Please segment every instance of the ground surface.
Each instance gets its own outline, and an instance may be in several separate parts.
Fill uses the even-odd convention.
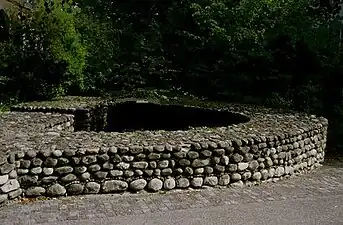
[[[329,158],[323,167],[311,173],[302,176],[254,187],[239,189],[226,188],[222,189],[214,188],[199,190],[169,192],[165,194],[160,193],[152,194],[98,195],[62,198],[58,199],[39,201],[28,201],[14,202],[0,209],[0,225],[24,224],[65,225],[77,224],[81,225],[98,224],[162,225],[169,224],[178,225],[222,224],[249,225],[317,225],[343,225],[343,159],[333,160]]]

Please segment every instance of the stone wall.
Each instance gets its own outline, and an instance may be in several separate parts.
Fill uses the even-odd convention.
[[[0,117],[0,132],[4,138],[0,146],[0,151],[5,156],[0,163],[0,198],[8,200],[20,196],[34,197],[39,196],[59,196],[83,194],[114,193],[129,191],[136,192],[142,190],[153,191],[190,188],[200,188],[204,186],[234,186],[255,185],[263,182],[274,181],[313,170],[324,161],[328,121],[324,118],[295,113],[290,114],[282,113],[269,109],[240,105],[229,105],[225,110],[246,115],[252,119],[248,122],[224,127],[208,128],[204,127],[183,131],[142,131],[118,133],[114,132],[72,132],[71,127],[73,115],[11,112]],[[20,136],[6,135],[4,130],[11,130],[15,133],[22,132]],[[48,127],[39,126],[53,119]],[[18,119],[19,123],[13,124],[14,118]]]

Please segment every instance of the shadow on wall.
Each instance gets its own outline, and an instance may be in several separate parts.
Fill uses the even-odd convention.
[[[188,127],[216,127],[227,126],[235,124],[248,122],[251,118],[231,112],[207,109],[190,107],[175,105],[162,105],[150,103],[145,103],[127,102],[125,103],[121,103],[109,108],[107,126],[107,132],[121,132],[139,130],[166,130],[170,131],[175,130],[185,130],[190,128]]]

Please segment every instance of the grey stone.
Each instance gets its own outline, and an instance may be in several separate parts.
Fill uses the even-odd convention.
[[[229,164],[229,157],[227,156],[222,156],[220,159],[220,163],[226,166]]]
[[[189,187],[190,183],[188,179],[186,178],[179,178],[176,183],[177,183],[177,187],[180,188],[185,188]]]
[[[246,162],[250,162],[253,158],[253,154],[249,153],[245,153],[247,154],[244,154],[244,159]]]
[[[157,168],[157,162],[156,161],[153,161],[149,162],[149,164],[150,168],[154,168],[153,169]]]
[[[95,194],[99,193],[101,185],[100,187],[100,184],[99,184],[95,182],[89,182],[85,185],[84,189],[84,193],[87,194]]]
[[[171,154],[169,153],[162,153],[162,158],[165,159],[170,159],[171,158]]]
[[[30,168],[31,162],[30,160],[20,160],[20,164],[21,168],[27,169]]]
[[[150,180],[148,184],[148,190],[152,191],[156,191],[161,190],[163,186],[163,182],[159,179],[155,178],[151,180]]]
[[[112,180],[108,181],[105,181],[102,187],[102,191],[105,193],[109,193],[118,192],[124,191],[128,189],[128,185],[125,181],[117,180]]]
[[[177,158],[181,159],[182,158],[186,158],[187,154],[186,152],[182,151],[174,153],[174,156]]]
[[[244,187],[244,185],[243,181],[238,181],[234,183],[231,183],[230,185],[231,187],[236,188],[240,188]]]
[[[194,172],[192,168],[190,167],[186,167],[184,171],[186,175],[193,175],[193,171]]]
[[[238,167],[237,164],[229,164],[228,167],[228,171],[232,173],[237,171]]]
[[[69,165],[69,160],[65,158],[59,158],[58,161],[57,166],[61,166],[59,167]]]
[[[111,170],[110,173],[111,176],[115,177],[122,176],[123,175],[123,171],[117,170]]]
[[[148,163],[144,161],[140,161],[142,162],[133,162],[133,163],[132,167],[136,169],[146,169],[148,167]]]
[[[12,170],[8,175],[9,175],[9,179],[16,179],[18,176],[16,170]]]
[[[180,159],[179,161],[179,165],[182,166],[187,166],[191,165],[191,164],[190,160],[186,159]]]
[[[133,146],[129,148],[131,153],[132,154],[136,155],[140,153],[143,153],[143,147],[139,146]]]
[[[134,156],[130,156],[124,155],[126,156],[122,156],[122,160],[125,162],[132,162],[133,161],[135,157]]]
[[[219,178],[218,184],[221,186],[227,186],[230,182],[230,176],[227,174],[223,174],[225,175],[221,175]]]
[[[65,166],[63,167],[59,167],[55,169],[55,172],[60,175],[68,174],[69,173],[73,172],[74,168],[73,170],[73,167],[69,166]]]
[[[55,167],[57,165],[58,161],[58,160],[54,158],[50,158],[50,157],[46,159],[44,163],[45,166],[50,167]]]
[[[261,171],[261,177],[263,180],[267,180],[269,177],[269,171],[265,169]]]
[[[211,162],[214,166],[215,165],[220,163],[220,157],[213,157],[211,158]]]
[[[52,155],[57,158],[61,157],[63,154],[61,150],[56,150],[52,152]]]
[[[26,157],[30,159],[31,159],[37,156],[37,153],[35,151],[31,150],[26,152]]]
[[[158,153],[151,153],[148,155],[148,159],[153,160],[160,159],[161,157],[162,156]]]
[[[220,173],[226,172],[225,171],[225,166],[220,165],[216,165],[214,168],[214,170]]]
[[[254,172],[252,176],[252,179],[256,181],[260,181],[262,177],[261,173],[259,172]]]
[[[35,167],[40,167],[42,165],[43,161],[39,158],[36,158],[32,159],[32,165]]]
[[[154,172],[155,177],[156,176],[160,176],[161,174],[161,170],[159,169],[155,169]]]
[[[238,163],[238,171],[243,171],[247,169],[249,165],[248,163]]]
[[[54,171],[53,168],[49,168],[45,167],[43,169],[43,174],[46,176],[52,175]]]
[[[23,192],[21,188],[14,190],[8,193],[9,200],[10,199],[14,199],[20,196]]]
[[[250,163],[249,161],[249,170],[254,171],[256,171],[259,166],[259,165],[258,161],[254,160],[253,159]]]
[[[244,181],[249,179],[249,177],[250,179],[252,175],[250,171],[246,171],[248,172],[244,172],[242,175],[242,178]]]
[[[69,183],[75,181],[77,179],[76,175],[72,174],[67,174],[67,175],[61,178],[61,181],[64,183]]]
[[[49,184],[54,182],[59,178],[56,176],[47,176],[49,177],[44,177],[41,179],[42,183],[47,184]]]
[[[57,183],[49,187],[48,188],[46,192],[47,195],[50,196],[54,197],[57,196],[61,196],[65,195],[66,191],[66,189],[61,185]]]
[[[201,177],[196,177],[192,179],[191,182],[191,186],[194,188],[201,188],[203,184],[203,178]]]
[[[0,204],[1,204],[8,200],[8,194],[0,194]]]
[[[13,164],[6,163],[4,164],[0,167],[0,174],[2,174],[2,175],[10,173],[11,171],[15,169],[15,165]]]
[[[121,162],[117,164],[116,167],[117,168],[123,170],[129,169],[130,168],[130,164],[129,163]]]
[[[167,168],[169,164],[169,161],[167,160],[162,160],[158,162],[158,168],[163,169],[163,168]]]
[[[1,176],[0,177],[0,186],[4,184],[9,180],[9,176],[7,175],[3,175]]]
[[[25,176],[20,176],[18,179],[18,180],[23,187],[31,186],[35,185],[38,181],[38,176],[34,176],[24,175]]]
[[[273,166],[273,162],[270,157],[266,157],[265,160],[264,164],[268,167],[269,167]]]
[[[175,188],[176,184],[175,179],[173,178],[169,178],[165,179],[163,186],[164,189],[167,190],[171,190]]]
[[[175,171],[176,176],[177,175],[181,175],[183,173],[183,169],[181,168],[176,168]]]
[[[238,163],[242,161],[243,160],[243,156],[237,153],[236,153],[232,155],[232,158],[233,162]]]
[[[203,174],[204,172],[204,168],[197,168],[194,170],[194,174]]]
[[[209,177],[205,177],[204,181],[204,185],[212,186],[216,186],[218,183],[218,178],[214,176],[207,176]]]
[[[98,156],[98,161],[103,162],[104,162],[108,161],[110,157],[106,154],[103,154]]]
[[[216,149],[212,151],[214,152],[214,154],[218,156],[221,156],[225,154],[225,149]]]
[[[17,189],[21,187],[20,186],[19,182],[15,179],[9,179],[5,184],[0,187],[0,191],[1,189],[2,193],[6,193],[5,194]]]
[[[77,157],[73,157],[72,156],[71,161],[74,165],[79,165],[81,161],[81,159]]]
[[[192,163],[192,167],[199,168],[197,167],[202,167],[206,166],[210,164],[210,161],[207,159],[202,160],[200,159],[195,159]]]
[[[194,159],[199,158],[199,153],[194,151],[190,151],[187,153],[187,157],[190,159]]]
[[[0,158],[0,166],[6,163],[7,161],[7,156],[6,155],[2,155],[1,153]]]
[[[235,173],[231,174],[231,180],[234,182],[238,181],[242,179],[241,175],[238,173]]]
[[[145,174],[150,177],[151,176],[152,176],[154,171],[152,170],[144,170],[144,174]]]
[[[99,171],[95,173],[94,176],[95,178],[100,179],[98,180],[105,179],[107,177],[108,173],[109,172],[103,171]]]
[[[173,172],[171,168],[166,168],[162,170],[161,173],[163,176],[168,176],[172,174]]]
[[[83,181],[85,181],[89,179],[90,179],[90,173],[86,172],[80,175],[80,179]]]
[[[115,166],[111,163],[107,162],[103,164],[102,168],[106,170],[112,170],[114,167]]]
[[[280,177],[284,175],[285,171],[284,167],[283,167],[279,166],[281,167],[277,167],[275,173],[275,175],[276,177]]]
[[[88,165],[96,162],[97,161],[97,157],[93,155],[90,155],[86,156],[82,157],[82,158],[81,162],[86,165]]]
[[[132,181],[129,186],[131,190],[138,191],[142,190],[146,187],[147,183],[147,181],[143,179],[139,179]]]
[[[30,172],[29,171],[28,169],[18,169],[17,172],[19,175],[24,175]]]
[[[275,173],[275,169],[274,168],[270,168],[269,171],[269,176],[270,178],[274,177]]]
[[[74,150],[68,149],[63,152],[64,156],[69,157],[75,156],[76,152]]]
[[[113,163],[117,163],[122,162],[122,158],[117,154],[116,153],[113,157],[112,161]]]
[[[25,193],[26,196],[31,197],[41,196],[45,194],[46,191],[45,188],[37,186],[38,187],[31,187],[26,190]]]
[[[134,176],[134,172],[131,170],[125,170],[123,175],[125,176],[123,177],[130,177]]]
[[[89,172],[93,172],[93,173],[98,171],[102,169],[101,168],[100,165],[96,164],[89,166],[88,169]]]
[[[153,150],[159,152],[163,152],[165,150],[165,146],[161,145],[157,146],[155,146],[154,145]]]
[[[67,188],[67,192],[72,195],[78,195],[83,193],[84,187],[82,184],[74,183],[76,184],[70,184]]]
[[[212,167],[207,166],[203,169],[206,171],[203,171],[207,174],[212,174],[214,170]]]
[[[200,152],[201,156],[206,157],[210,157],[212,155],[212,151],[206,150],[204,150]]]
[[[32,168],[30,171],[31,174],[36,175],[43,173],[42,172],[42,168],[40,167],[34,167],[36,168]]]
[[[87,171],[87,167],[83,166],[78,166],[80,167],[75,167],[75,171],[73,171],[77,174],[81,174],[86,172]]]

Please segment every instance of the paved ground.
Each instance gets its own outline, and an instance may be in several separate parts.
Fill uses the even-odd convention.
[[[328,161],[325,166],[312,173],[266,185],[240,189],[227,188],[223,189],[215,188],[187,191],[174,191],[166,193],[149,194],[99,195],[65,198],[40,201],[12,203],[0,209],[0,225],[28,224],[61,225],[115,224],[146,225],[163,225],[170,224],[191,225],[212,224],[219,225],[223,224],[250,225],[343,225],[343,161]]]

